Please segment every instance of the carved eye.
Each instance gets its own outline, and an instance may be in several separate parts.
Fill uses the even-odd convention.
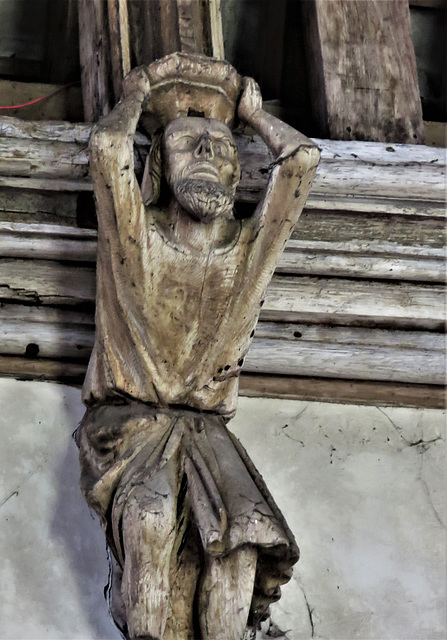
[[[197,140],[193,136],[189,135],[183,135],[180,137],[172,140],[172,146],[175,150],[182,151],[191,150],[194,146]]]

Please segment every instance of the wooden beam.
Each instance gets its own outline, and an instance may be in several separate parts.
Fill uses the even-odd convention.
[[[380,406],[395,406],[445,409],[446,388],[441,386],[338,380],[282,376],[259,376],[243,373],[240,380],[240,395],[251,397],[267,397],[348,404]],[[86,364],[61,362],[48,359],[38,359],[0,355],[0,371],[3,376],[12,377],[22,380],[44,380],[81,386],[85,376]]]
[[[326,212],[306,212],[287,244],[275,271],[282,274],[349,277],[406,281],[445,283],[445,230],[442,221],[430,221],[421,229],[407,220],[407,225],[388,216],[374,225],[366,216],[349,214],[339,216]],[[0,257],[81,262],[96,262],[96,231],[89,229],[78,229],[71,226],[0,221]]]
[[[406,340],[411,343],[411,338],[400,335],[407,332],[400,332],[396,335],[382,333],[383,339],[392,338],[389,345],[368,344],[368,336],[365,344],[361,342],[362,337],[360,329],[322,328],[317,334],[318,339],[307,340],[305,335],[312,334],[312,329],[303,328],[294,331],[295,335],[303,334],[299,340],[292,335],[288,338],[275,338],[271,337],[254,339],[244,365],[244,372],[278,375],[304,376],[326,378],[372,380],[442,385],[445,380],[444,340],[442,335],[436,333],[437,345],[435,349],[429,348],[432,336],[419,331],[417,346],[404,346]]]
[[[378,252],[374,254],[374,248],[362,251],[358,243],[347,244],[343,247],[334,245],[329,242],[301,242],[292,240],[287,243],[276,270],[277,273],[300,275],[316,275],[332,277],[345,277],[424,282],[445,282],[445,257],[439,249],[436,257],[424,256],[424,249],[420,247],[414,247],[414,256],[409,255],[406,251],[407,247],[393,247],[390,253],[386,253],[386,242],[383,246],[377,245]]]
[[[316,323],[441,331],[444,325],[445,313],[445,290],[441,284],[394,283],[349,279],[275,275],[268,288],[260,319],[270,321]],[[43,260],[21,260],[0,258],[0,299],[51,305],[56,304],[78,305],[95,302],[95,270],[93,265],[73,268],[68,264]]]
[[[445,323],[445,288],[441,285],[429,285],[405,283],[405,285],[353,279],[296,277],[275,275],[269,285],[260,319],[285,322],[302,322],[411,329],[423,329],[437,331],[442,331]]]
[[[159,58],[176,51],[199,53],[224,59],[223,37],[221,19],[220,0],[79,0],[80,56],[85,118],[88,122],[94,122],[107,113],[121,97],[123,79],[132,67],[150,63]]]
[[[310,74],[317,119],[324,137],[346,140],[368,140],[392,142],[423,143],[423,123],[415,57],[410,28],[408,0],[308,0],[302,3],[307,28]]]
[[[446,391],[445,386],[437,386],[376,382],[320,379],[303,377],[242,375],[240,382],[240,395],[251,397],[267,397],[300,400],[362,405],[385,406],[397,406],[445,409]]]
[[[208,0],[209,39],[210,43],[211,56],[216,58],[225,59],[225,55],[223,33],[221,7],[221,0]]]
[[[64,226],[77,226],[79,194],[49,191],[18,190],[10,187],[0,187],[0,220],[13,222],[19,220],[23,223],[31,222],[48,223],[57,223]]]
[[[59,225],[22,223],[0,222],[0,253],[1,257],[15,258],[83,262],[95,262],[97,249],[97,232],[90,229],[80,229],[73,227]]]
[[[63,384],[73,384],[81,386],[86,373],[86,364],[68,363],[59,361],[17,357],[0,355],[0,372],[3,377],[12,377],[21,380],[48,381],[59,382]]]
[[[121,96],[123,79],[129,72],[131,68],[129,34],[129,24],[127,0],[107,0],[108,18],[110,45],[110,53],[114,95],[116,100]]]
[[[332,327],[312,325],[259,322],[253,341],[244,363],[243,373],[297,376],[354,380],[386,381],[418,384],[443,385],[445,378],[445,363],[444,359],[445,335],[421,331],[399,331],[353,327]],[[35,358],[87,363],[94,343],[94,314],[51,307],[22,307],[16,304],[7,304],[0,308],[2,331],[0,335],[0,354],[22,357],[33,355]]]
[[[314,209],[345,210],[384,213],[411,214],[445,217],[445,186],[446,158],[442,149],[423,146],[336,141],[314,139],[322,151],[322,158],[306,207]],[[4,169],[0,169],[0,181],[3,186],[15,186],[19,188],[59,190],[91,190],[88,174],[86,148],[91,129],[90,125],[70,125],[66,123],[42,123],[34,127],[32,123],[24,123],[16,118],[0,117],[0,163],[3,155]],[[271,157],[265,145],[258,136],[237,135],[236,139],[241,157],[242,177],[236,197],[239,201],[257,203],[266,185]],[[149,149],[149,141],[141,133],[134,138],[138,148],[135,158],[137,172],[142,170],[142,162]],[[33,173],[24,183],[21,177],[27,162],[34,166]],[[79,146],[56,146],[55,142],[72,142]],[[52,177],[63,177],[65,183],[58,184]],[[79,173],[87,177],[76,184]],[[57,162],[57,153],[62,153],[63,162]]]
[[[82,88],[85,120],[89,122],[95,122],[102,116],[109,112],[115,101],[113,88],[110,84],[111,70],[110,42],[107,24],[107,8],[103,0],[79,0],[78,8],[79,18],[79,40]]]
[[[311,197],[281,259],[277,273],[267,293],[254,343],[245,363],[245,370],[262,374],[262,385],[270,374],[277,380],[315,380],[323,399],[334,392],[346,399],[353,384],[373,379],[374,387],[360,387],[359,395],[367,388],[374,403],[386,394],[376,384],[430,383],[436,395],[443,375],[441,343],[444,312],[444,196],[445,158],[442,150],[417,146],[318,140],[323,157],[316,183],[317,192]],[[0,297],[2,301],[0,347],[0,375],[42,376],[46,379],[80,381],[93,338],[94,319],[96,231],[73,226],[85,206],[92,208],[87,149],[91,126],[62,123],[25,123],[13,118],[0,118],[0,183],[21,187],[0,186]],[[270,156],[259,139],[244,135],[238,137],[244,171],[239,197],[240,203],[255,203],[266,183]],[[150,147],[146,137],[136,136],[138,167]],[[82,188],[90,202],[76,203]],[[407,390],[395,401],[408,404]],[[343,201],[351,204],[349,211],[337,210]],[[319,198],[328,204],[326,208],[316,209]],[[362,179],[362,196],[353,196]],[[406,171],[411,174],[411,184],[405,181]],[[383,193],[381,206],[377,194]],[[47,224],[58,219],[60,224]]]
[[[148,64],[163,56],[176,51],[182,51],[186,53],[198,53],[219,58],[224,58],[224,52],[220,0],[128,0],[133,57],[135,64]]]

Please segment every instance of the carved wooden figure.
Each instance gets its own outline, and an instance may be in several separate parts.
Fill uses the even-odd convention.
[[[228,63],[198,55],[172,54],[146,67],[135,68],[125,79],[123,99],[94,129],[90,142],[92,171],[99,223],[97,274],[96,339],[83,390],[87,410],[78,432],[82,469],[82,488],[88,502],[101,516],[113,558],[112,613],[127,638],[177,640],[238,640],[267,616],[270,603],[280,598],[280,585],[288,581],[299,553],[294,538],[264,483],[241,445],[226,427],[236,410],[239,376],[275,265],[302,209],[319,160],[319,151],[310,140],[263,111],[260,91],[253,79],[241,78]],[[237,221],[232,212],[240,171],[237,149],[230,131],[236,118],[249,125],[261,135],[276,157],[266,191],[252,218]],[[133,137],[138,123],[154,135],[141,186],[135,179]]]

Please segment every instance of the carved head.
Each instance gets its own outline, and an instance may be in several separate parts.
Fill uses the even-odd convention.
[[[231,132],[227,125],[217,119],[196,117],[181,117],[174,120],[167,125],[159,142],[159,149],[155,148],[149,163],[149,170],[151,183],[151,203],[158,197],[158,187],[157,183],[160,179],[161,168],[173,196],[191,217],[205,224],[220,216],[232,218],[235,194],[240,175],[240,168],[237,149]]]

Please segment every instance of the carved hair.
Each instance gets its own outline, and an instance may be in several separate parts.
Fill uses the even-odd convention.
[[[149,154],[146,159],[145,167],[141,185],[141,192],[144,205],[154,205],[158,202],[160,195],[162,174],[163,168],[162,150],[163,130],[159,129],[152,137],[152,142]]]

